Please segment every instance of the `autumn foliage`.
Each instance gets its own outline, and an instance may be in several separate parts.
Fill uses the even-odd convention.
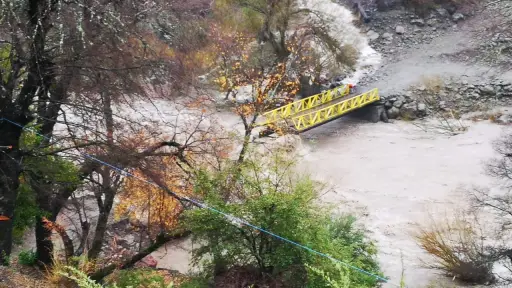
[[[170,196],[165,191],[158,187],[131,177],[125,181],[123,192],[119,196],[120,203],[116,206],[115,215],[119,217],[122,215],[134,219],[138,219],[148,223],[149,229],[151,236],[155,236],[161,231],[169,231],[176,227],[179,217],[183,211],[183,208],[177,199]],[[164,182],[171,190],[183,196],[190,196],[192,190],[190,184],[185,181],[183,173],[174,163],[173,165],[174,160],[169,157],[162,159],[162,164],[166,165],[166,171],[161,175]],[[133,173],[138,177],[145,177],[139,170]]]
[[[284,61],[280,61],[254,41],[254,36],[238,32],[227,34],[217,31],[218,40],[216,48],[219,52],[218,67],[216,71],[214,82],[222,92],[226,93],[226,100],[230,97],[236,98],[241,93],[241,89],[246,89],[250,95],[243,95],[244,104],[235,108],[236,113],[245,117],[249,115],[261,113],[274,108],[278,104],[288,103],[295,98],[300,89],[299,76],[302,70],[307,70],[311,58],[308,54],[308,47],[300,47],[298,42],[290,41],[289,49],[290,57]]]
[[[161,148],[156,156],[149,156],[140,167],[129,172],[136,177],[126,177],[121,191],[118,195],[119,203],[114,210],[117,218],[124,217],[144,223],[148,228],[149,236],[154,239],[159,233],[174,230],[178,224],[178,219],[184,210],[183,203],[168,193],[171,191],[181,197],[193,197],[193,182],[196,169],[216,169],[224,160],[228,158],[231,147],[222,136],[221,132],[214,135],[213,131],[196,129],[188,136],[189,140],[184,142],[185,144],[179,147],[173,147]],[[151,143],[148,135],[142,134],[134,138],[140,141],[133,141],[139,146],[152,147],[160,143]],[[193,110],[197,103],[191,102],[186,106]],[[197,107],[198,113],[202,113],[200,107]],[[140,147],[132,147],[132,149],[140,149]]]

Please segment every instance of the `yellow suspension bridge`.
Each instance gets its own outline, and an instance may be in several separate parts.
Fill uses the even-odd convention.
[[[298,133],[302,132],[323,124],[376,101],[380,99],[377,88],[371,90],[359,95],[350,96],[350,89],[349,85],[343,85],[333,89],[293,102],[262,114],[264,121],[257,124],[259,126],[266,126],[268,127],[277,126],[281,127],[286,126]]]

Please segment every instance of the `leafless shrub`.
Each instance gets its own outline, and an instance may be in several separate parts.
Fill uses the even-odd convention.
[[[469,215],[459,214],[453,219],[444,218],[438,219],[433,219],[429,226],[420,227],[415,237],[419,246],[432,257],[422,263],[428,268],[439,270],[450,276],[465,282],[483,284],[489,283],[494,281],[494,276],[492,272],[492,267],[493,263],[486,252],[484,244],[482,240],[482,232],[478,220],[477,215]]]
[[[459,134],[466,131],[467,129],[466,125],[461,121],[459,112],[446,106],[446,102],[450,99],[441,95],[445,85],[443,79],[437,75],[427,76],[422,78],[420,85],[422,92],[418,93],[417,100],[419,103],[423,104],[431,117],[435,121],[428,121],[420,123],[412,123],[424,131],[433,131],[451,136]]]
[[[489,175],[499,181],[507,189],[512,188],[512,133],[506,133],[498,139],[493,143],[493,149],[497,152],[499,156],[489,161],[486,166],[486,170]],[[512,208],[510,211],[512,212]]]
[[[436,75],[432,76],[423,76],[421,81],[422,83],[425,87],[427,92],[432,93],[438,93],[445,87],[444,82],[440,76]]]
[[[512,194],[510,193],[512,186],[512,134],[508,131],[493,143],[493,147],[498,156],[487,162],[485,168],[488,175],[497,180],[497,186],[490,188],[475,187],[470,191],[472,208],[476,211],[484,211],[489,214],[493,221],[488,224],[494,225],[494,233],[488,236],[494,242],[487,249],[487,253],[494,262],[499,264],[510,272],[503,275],[497,275],[500,280],[508,284],[512,283],[512,248],[510,246],[512,223]]]

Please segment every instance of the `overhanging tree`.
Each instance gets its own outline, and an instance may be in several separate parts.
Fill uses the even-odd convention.
[[[32,123],[36,124],[40,133],[46,136],[41,142],[41,146],[49,147],[58,142],[60,151],[51,153],[58,156],[67,151],[74,151],[75,155],[83,151],[77,149],[92,145],[102,147],[101,151],[115,151],[116,141],[112,141],[113,118],[112,106],[117,105],[131,105],[136,100],[148,100],[168,97],[170,93],[148,93],[149,82],[154,89],[154,79],[166,75],[172,76],[156,82],[168,88],[175,83],[185,84],[183,66],[160,51],[155,51],[148,40],[149,24],[157,13],[170,8],[164,1],[128,1],[124,2],[88,0],[65,1],[61,0],[2,0],[0,4],[0,119],[0,146],[13,146],[0,154],[0,232],[0,262],[4,263],[11,251],[13,218],[20,176],[24,169],[23,159],[30,151],[26,151],[19,145],[23,130],[9,120],[25,128]],[[69,185],[48,196],[48,191],[41,191],[36,198],[41,200],[38,204],[56,216],[77,186]],[[103,128],[88,132],[103,136],[99,144],[82,141],[85,133],[77,133],[77,128],[94,119],[93,115],[102,117]],[[93,161],[78,162],[81,179],[99,171],[99,165]],[[66,132],[55,133],[56,123],[64,124]],[[48,234],[41,228],[37,238],[43,240]],[[69,121],[70,116],[80,118],[79,124]],[[48,262],[49,257],[40,256],[41,262]],[[95,155],[105,160],[106,154]],[[48,246],[43,251],[52,251]],[[41,241],[47,246],[52,243]],[[97,108],[99,102],[105,104]],[[35,153],[30,157],[40,157]]]

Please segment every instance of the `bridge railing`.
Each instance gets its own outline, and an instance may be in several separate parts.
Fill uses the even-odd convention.
[[[380,99],[377,88],[374,89],[362,94],[321,109],[302,115],[292,118],[294,129],[299,132],[303,131],[338,117],[351,111],[362,107],[368,104],[376,101]]]
[[[280,120],[288,118],[293,116],[303,111],[322,105],[335,99],[337,99],[349,94],[350,93],[350,89],[349,85],[343,85],[306,98],[293,102],[273,110],[264,113],[261,115],[265,118],[264,122],[258,123],[258,126],[262,126],[270,124]]]

